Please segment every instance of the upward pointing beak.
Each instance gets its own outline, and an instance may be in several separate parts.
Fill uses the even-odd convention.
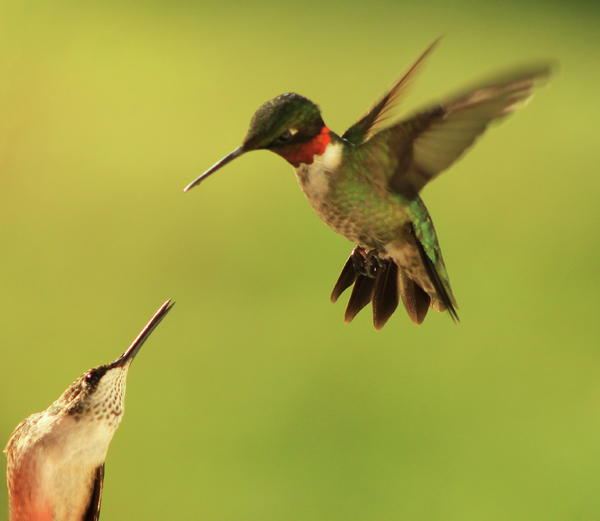
[[[162,320],[174,305],[174,301],[168,299],[160,307],[127,349],[119,358],[110,364],[109,368],[121,367],[131,362],[137,354],[144,343]]]
[[[240,146],[212,166],[206,171],[194,180],[183,189],[184,192],[187,192],[197,185],[216,171],[247,151],[243,146]]]

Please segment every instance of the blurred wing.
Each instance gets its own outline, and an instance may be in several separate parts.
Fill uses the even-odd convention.
[[[385,95],[375,103],[367,113],[356,123],[346,131],[342,137],[348,141],[355,144],[359,144],[369,139],[389,116],[392,109],[398,102],[401,95],[405,93],[415,75],[419,70],[425,59],[439,42],[439,37],[426,49],[406,72],[403,76],[396,81]]]
[[[88,506],[82,518],[82,521],[98,521],[100,513],[101,499],[104,475],[104,464],[96,468],[95,473]]]
[[[512,72],[478,87],[469,90],[440,105],[397,124],[379,133],[376,139],[384,139],[392,149],[406,157],[400,158],[399,165],[390,180],[390,186],[399,193],[413,197],[431,180],[457,160],[474,142],[484,131],[490,123],[506,116],[524,104],[532,95],[534,87],[542,80],[548,77],[551,67],[547,64],[524,68]]]

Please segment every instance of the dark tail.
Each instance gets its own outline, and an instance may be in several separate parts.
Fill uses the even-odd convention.
[[[356,247],[346,262],[331,294],[331,301],[336,302],[340,295],[349,287],[354,286],[345,313],[345,321],[350,322],[371,301],[373,310],[373,321],[375,329],[380,330],[395,311],[401,298],[408,315],[415,324],[421,324],[426,317],[431,301],[429,295],[415,282],[406,275],[391,258],[379,258],[367,253],[363,248]],[[458,320],[454,304],[432,263],[427,257],[419,243],[419,249],[428,274],[440,299],[447,309],[454,320]]]
[[[348,287],[353,286],[352,292],[345,313],[345,321],[349,322],[367,305],[372,301],[373,313],[373,321],[376,329],[381,329],[397,308],[399,298],[398,289],[398,269],[395,263],[390,259],[381,259],[370,256],[362,248],[356,247],[345,264],[331,294],[331,301],[335,302]]]

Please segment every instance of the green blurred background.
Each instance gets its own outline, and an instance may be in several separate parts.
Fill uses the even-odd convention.
[[[175,297],[177,305],[153,336],[130,374],[127,413],[108,455],[103,520],[321,521],[597,520],[600,516],[600,329],[597,308],[600,280],[598,138],[599,10],[588,2],[323,2],[232,4],[225,2],[57,2],[3,2],[0,9],[0,211],[2,223],[0,437],[4,441],[23,417],[44,408],[83,370],[117,357],[165,297]],[[447,315],[434,313],[418,328],[400,311],[381,332],[373,331],[367,311],[348,326],[342,322],[344,303],[330,304],[327,297],[351,246],[318,220],[301,194],[289,165],[268,152],[247,155],[188,195],[179,189],[240,142],[253,112],[264,100],[293,89],[320,103],[327,123],[338,132],[350,125],[436,36],[446,35],[402,108],[409,111],[504,67],[538,58],[558,58],[561,69],[528,107],[488,133],[461,162],[425,189],[424,197],[435,220],[463,320],[456,327]],[[0,490],[0,511],[6,512],[6,491]]]

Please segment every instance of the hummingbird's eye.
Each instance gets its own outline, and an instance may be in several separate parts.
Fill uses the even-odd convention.
[[[85,375],[84,380],[87,385],[92,388],[96,386],[101,378],[106,372],[106,368],[102,366],[91,370]]]
[[[287,142],[293,137],[294,133],[291,130],[287,129],[289,130],[284,131],[281,135],[274,140],[273,144],[277,145],[281,145],[286,143]]]

